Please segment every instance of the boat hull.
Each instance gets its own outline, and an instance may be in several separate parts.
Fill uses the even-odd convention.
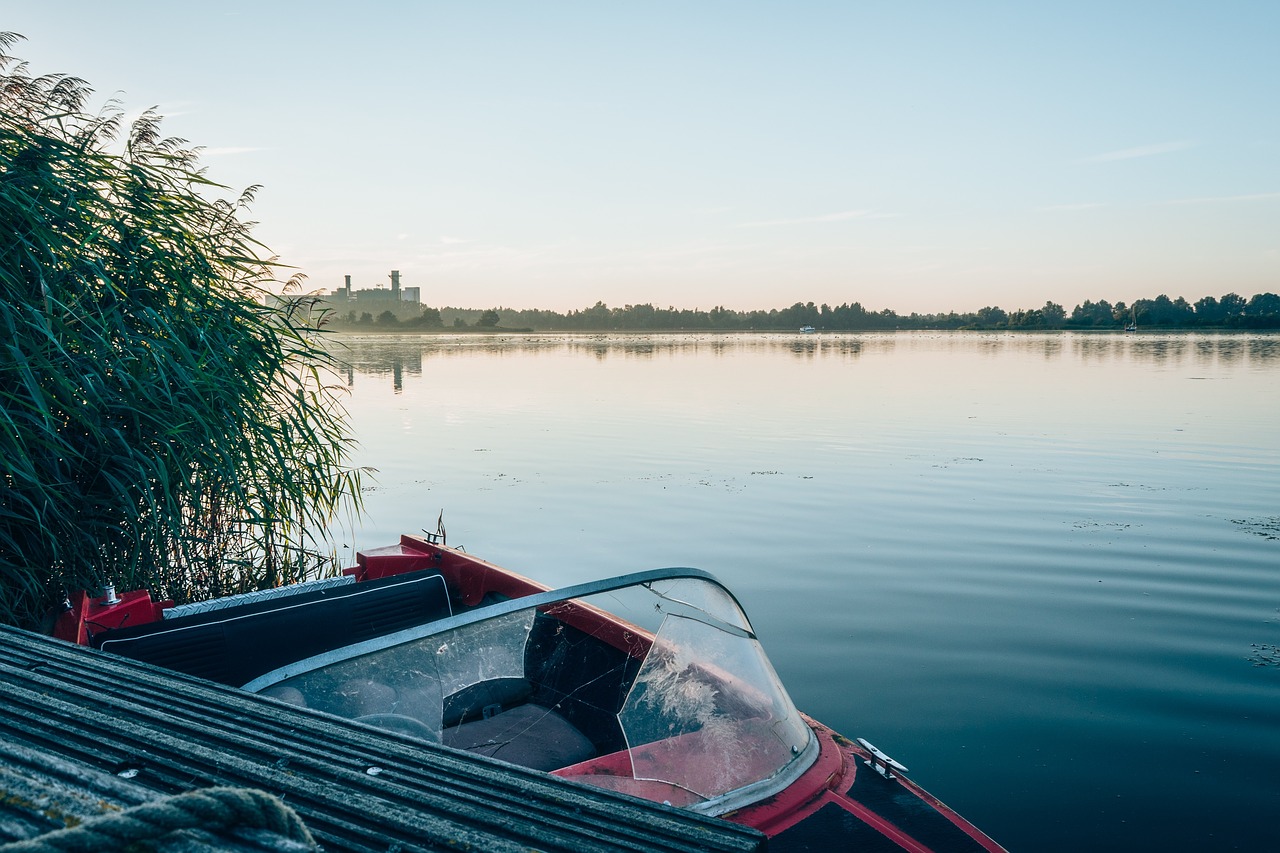
[[[820,742],[820,757],[804,777],[775,797],[722,817],[763,831],[770,839],[769,849],[772,853],[843,850],[872,851],[935,851],[991,853],[1005,850],[952,809],[898,772],[888,779],[875,769],[872,753],[808,716],[804,717]]]
[[[220,649],[263,642],[255,620],[292,618],[289,636],[300,641],[297,665],[306,668],[309,655],[330,656],[374,642],[361,633],[335,640],[336,626],[380,625],[387,639],[416,621],[430,633],[432,627],[526,604],[563,621],[564,631],[574,631],[625,656],[643,656],[655,641],[654,636],[587,604],[551,605],[557,596],[540,583],[426,538],[405,535],[397,545],[361,552],[357,566],[347,570],[349,586],[310,590],[269,600],[233,601],[205,614],[193,613],[166,620],[161,617],[168,603],[152,604],[145,593],[128,593],[109,605],[81,594],[60,622],[56,633],[68,640],[112,651],[258,692],[256,672],[236,670],[220,678],[212,668],[222,652],[205,654],[205,669],[194,670],[197,646],[210,651],[200,632],[215,634]],[[767,834],[772,851],[830,850],[1003,851],[1000,846],[900,772],[903,768],[864,743],[853,742],[813,719],[800,714],[797,731],[811,730],[810,746],[793,748],[795,776],[765,774],[750,796],[710,813]],[[680,797],[692,793],[635,770],[645,759],[645,746],[584,760],[590,749],[578,750],[573,758],[523,765],[659,802],[699,809],[698,803]],[[456,738],[494,723],[486,712],[484,719],[456,725],[441,741],[458,748]],[[760,747],[747,740],[731,743],[740,753],[721,754],[725,767],[747,761]],[[399,621],[388,621],[380,604],[378,620],[369,621],[365,601],[394,600]],[[307,613],[323,616],[327,629],[302,643],[307,631],[297,626]],[[403,590],[419,586],[424,603],[416,604]],[[696,744],[697,731],[686,731],[681,736]],[[706,576],[695,570],[666,570]],[[754,643],[753,633],[737,631]],[[403,714],[373,715],[403,719]],[[685,763],[702,760],[690,754]],[[172,661],[187,661],[187,670]],[[472,753],[487,755],[478,745]]]

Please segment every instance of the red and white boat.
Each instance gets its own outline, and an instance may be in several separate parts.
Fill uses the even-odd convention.
[[[706,572],[683,568],[650,571],[554,590],[427,537],[404,536],[398,545],[362,552],[356,565],[337,578],[175,607],[144,592],[78,594],[56,624],[56,636],[480,756],[755,827],[769,836],[769,850],[1002,851],[1000,846],[904,775],[905,768],[863,740],[850,741],[794,708],[733,594]]]

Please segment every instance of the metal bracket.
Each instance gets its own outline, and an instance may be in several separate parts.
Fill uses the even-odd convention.
[[[893,771],[907,772],[908,768],[892,758],[863,738],[857,738],[857,742],[871,754],[872,758],[864,761],[866,765],[887,779],[897,778]]]

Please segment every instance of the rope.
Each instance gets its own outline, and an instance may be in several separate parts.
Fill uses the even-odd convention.
[[[123,811],[94,818],[74,827],[48,833],[33,839],[0,845],[0,853],[90,853],[120,849],[138,842],[160,839],[171,833],[188,829],[199,829],[212,832],[240,828],[263,829],[315,848],[316,842],[299,816],[278,798],[260,790],[229,787],[213,787],[189,792],[142,804]]]

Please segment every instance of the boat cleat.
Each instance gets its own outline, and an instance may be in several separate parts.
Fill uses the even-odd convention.
[[[99,604],[103,607],[111,607],[120,603],[124,600],[117,596],[115,586],[111,583],[106,583],[102,589],[102,598]]]
[[[857,742],[873,756],[862,762],[888,780],[897,778],[893,771],[907,772],[908,768],[892,758],[863,738],[857,738]]]

